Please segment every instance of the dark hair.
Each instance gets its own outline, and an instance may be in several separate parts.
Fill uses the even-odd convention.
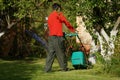
[[[57,10],[60,9],[61,10],[62,9],[60,4],[56,3],[55,2],[52,6],[53,10]]]

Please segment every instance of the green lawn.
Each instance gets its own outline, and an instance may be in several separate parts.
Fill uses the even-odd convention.
[[[81,70],[74,70],[74,69],[71,64],[71,63],[70,61],[68,65],[72,70],[67,72],[63,72],[59,71],[59,66],[56,60],[53,65],[53,72],[49,73],[45,73],[44,70],[45,59],[32,59],[16,60],[4,60],[0,59],[0,80],[120,80],[120,78],[118,77],[111,76],[106,74],[101,74],[99,69],[100,69],[99,65],[95,66],[93,69]]]

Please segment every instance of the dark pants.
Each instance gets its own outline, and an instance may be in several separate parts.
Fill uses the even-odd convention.
[[[47,72],[51,71],[52,65],[54,61],[55,57],[56,56],[59,63],[61,69],[64,70],[67,68],[67,61],[65,53],[64,40],[64,38],[63,37],[51,36],[50,36],[48,40],[49,42],[49,52],[47,56],[45,68],[45,72]]]

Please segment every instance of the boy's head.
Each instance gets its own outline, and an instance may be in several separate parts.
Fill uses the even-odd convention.
[[[60,10],[61,12],[61,5],[57,3],[55,3],[52,5],[52,9],[57,11]]]

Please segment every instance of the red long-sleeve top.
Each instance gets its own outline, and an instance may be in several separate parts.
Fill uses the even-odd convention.
[[[59,14],[57,11],[54,11],[49,15],[48,20],[48,24],[49,32],[49,36],[63,36],[62,25],[63,22],[68,28],[71,32],[75,32],[75,30],[72,26],[67,20],[61,11]]]

